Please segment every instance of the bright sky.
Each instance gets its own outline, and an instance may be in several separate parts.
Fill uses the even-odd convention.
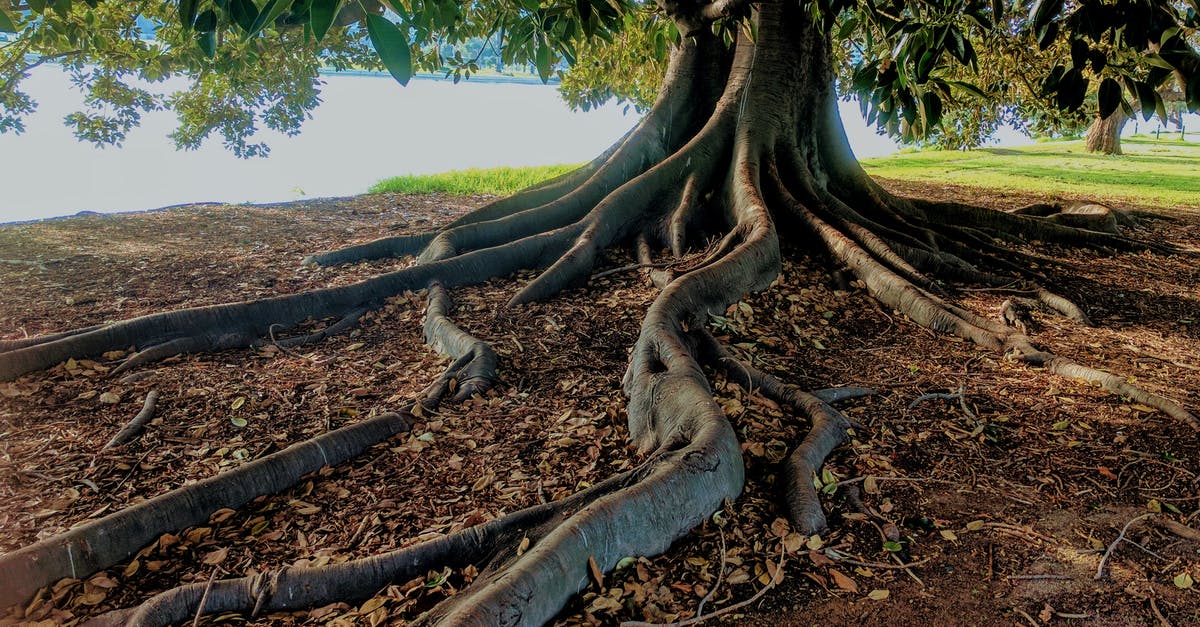
[[[264,138],[273,150],[267,159],[239,160],[214,140],[193,152],[176,151],[166,135],[175,125],[171,112],[158,112],[145,117],[141,127],[131,132],[124,147],[99,149],[75,140],[61,120],[83,101],[58,67],[37,68],[25,85],[41,106],[27,121],[28,131],[20,136],[0,135],[0,168],[5,182],[0,198],[0,222],[68,215],[81,211],[111,212],[147,209],[190,202],[271,202],[362,193],[378,179],[406,173],[430,173],[460,168],[585,162],[595,156],[630,128],[637,119],[612,106],[588,113],[573,113],[560,101],[555,88],[535,85],[416,80],[403,89],[387,77],[328,76],[322,104],[296,138],[269,134]],[[895,145],[866,126],[855,103],[842,103],[843,117],[854,149],[861,158],[895,151]]]

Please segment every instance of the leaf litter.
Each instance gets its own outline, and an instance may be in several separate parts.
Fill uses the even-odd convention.
[[[742,603],[776,580],[779,588],[715,620],[743,624],[888,622],[985,623],[999,617],[1101,615],[1117,624],[1144,620],[1153,606],[1179,624],[1200,621],[1193,583],[1200,570],[1195,545],[1155,526],[1137,527],[1129,539],[1170,561],[1126,545],[1113,553],[1107,581],[1090,581],[1103,550],[1127,521],[1150,510],[1196,528],[1200,469],[1195,435],[1157,414],[1079,382],[1066,381],[917,329],[867,297],[859,284],[839,291],[818,261],[798,258],[773,288],[734,305],[710,326],[745,359],[804,388],[864,384],[882,393],[846,405],[846,413],[861,425],[814,480],[832,513],[830,534],[806,537],[790,531],[775,501],[778,467],[805,427],[776,404],[715,377],[714,392],[743,440],[748,483],[743,496],[660,557],[628,556],[613,573],[592,572],[592,584],[559,615],[559,624],[677,621]],[[625,272],[517,311],[502,307],[517,283],[511,279],[454,291],[456,322],[493,345],[501,357],[501,383],[488,395],[423,415],[413,429],[336,468],[324,468],[286,492],[213,514],[208,524],[164,535],[129,561],[81,581],[61,580],[2,620],[70,624],[181,584],[272,569],[340,562],[443,535],[539,502],[558,499],[639,463],[625,430],[620,379],[642,315],[654,295],[639,273]],[[353,421],[395,408],[439,375],[447,362],[420,343],[424,295],[410,292],[392,299],[349,335],[285,351],[274,347],[171,358],[126,384],[105,376],[122,354],[76,361],[0,386],[0,550],[7,551]],[[434,195],[384,195],[273,206],[206,206],[118,216],[92,216],[0,228],[0,248],[7,259],[40,254],[58,259],[46,269],[0,267],[7,295],[0,305],[0,327],[6,339],[177,307],[270,295],[351,282],[406,262],[393,260],[333,268],[301,267],[302,255],[376,237],[429,229],[479,202]],[[1200,323],[1194,309],[1200,270],[1181,259],[1050,250],[1065,268],[1046,268],[1086,302],[1102,327],[1088,330],[1036,312],[1040,339],[1070,358],[1104,363],[1154,389],[1183,393],[1185,406],[1200,406]],[[480,573],[470,566],[396,583],[364,601],[259,617],[258,624],[339,623],[402,624],[468,584]],[[98,451],[151,387],[162,391],[160,413],[141,440],[109,453]],[[1200,222],[1193,213],[1174,223],[1149,219],[1146,234],[1197,246]],[[1003,298],[977,291],[962,298],[976,311],[995,312]],[[1012,206],[1022,199],[994,195],[981,200]],[[963,395],[908,405],[923,394]],[[614,256],[605,267],[632,263]]]

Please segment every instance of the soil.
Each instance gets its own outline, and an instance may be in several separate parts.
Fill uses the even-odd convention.
[[[922,329],[876,304],[860,287],[840,290],[820,261],[792,247],[780,282],[713,319],[712,330],[758,367],[809,389],[868,385],[879,393],[841,406],[860,425],[825,467],[832,532],[818,539],[791,533],[777,503],[777,464],[804,434],[804,425],[772,402],[713,377],[714,392],[743,439],[748,483],[743,496],[661,557],[633,557],[570,604],[557,619],[562,624],[664,623],[714,611],[751,598],[769,584],[782,555],[782,581],[753,602],[712,620],[739,624],[1120,625],[1200,625],[1200,543],[1161,526],[1164,519],[1200,528],[1200,450],[1196,432],[1154,410]],[[340,467],[324,469],[285,493],[214,514],[208,525],[165,535],[132,560],[82,580],[63,580],[0,621],[70,625],[182,583],[362,557],[443,534],[546,500],[557,499],[640,462],[627,437],[620,385],[628,354],[654,290],[637,270],[613,274],[547,302],[514,308],[503,305],[529,274],[454,292],[457,323],[492,344],[501,357],[501,383],[487,395],[422,416],[416,427]],[[245,349],[167,359],[126,384],[107,374],[125,354],[69,362],[0,386],[0,554],[337,427],[397,407],[416,396],[447,364],[421,342],[423,296],[407,292],[368,315],[353,333],[296,349]],[[198,205],[137,214],[93,215],[0,227],[0,340],[57,331],[174,308],[248,299],[355,281],[407,263],[403,259],[324,269],[299,265],[305,255],[383,236],[428,230],[482,203],[486,198],[383,195],[262,206]],[[1124,374],[1194,410],[1200,408],[1200,267],[1194,255],[1103,254],[1027,243],[1021,249],[1046,259],[1043,269],[1093,318],[1093,329],[1035,310],[1033,338],[1062,356]],[[393,584],[366,600],[250,619],[240,615],[202,618],[201,623],[303,624],[404,624],[475,577],[470,568]],[[1135,236],[1200,249],[1200,213],[1168,208],[1142,218]],[[1010,208],[1047,199],[1010,193],[886,182],[895,192]],[[151,389],[160,392],[157,416],[140,440],[106,452],[100,449],[139,409]],[[1004,295],[962,289],[957,299],[979,313],[998,315]],[[1107,559],[1102,577],[1095,579],[1103,554],[1126,524],[1142,515]],[[629,265],[632,260],[613,255],[598,270]]]

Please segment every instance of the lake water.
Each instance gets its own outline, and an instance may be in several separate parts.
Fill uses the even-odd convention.
[[[177,151],[167,136],[176,121],[171,112],[155,112],[144,117],[142,126],[132,131],[122,147],[98,148],[76,141],[61,119],[81,105],[82,98],[59,68],[46,65],[34,71],[25,86],[40,104],[23,135],[0,135],[0,223],[67,215],[83,211],[108,212],[134,211],[192,202],[273,202],[361,193],[379,179],[406,173],[420,174],[472,167],[512,166],[584,162],[605,149],[636,122],[637,116],[612,105],[588,113],[572,112],[560,99],[555,87],[525,84],[415,80],[403,89],[387,76],[326,76],[322,103],[296,138],[264,133],[272,152],[268,158],[241,160],[212,140],[196,151]],[[843,103],[843,115],[853,147],[861,158],[895,151],[895,145],[864,125],[855,103]]]

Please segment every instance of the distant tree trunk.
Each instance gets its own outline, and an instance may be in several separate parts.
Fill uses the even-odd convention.
[[[1086,148],[1088,152],[1098,152],[1109,155],[1122,154],[1120,143],[1120,135],[1129,118],[1119,106],[1109,117],[1102,119],[1097,117],[1086,132]]]

